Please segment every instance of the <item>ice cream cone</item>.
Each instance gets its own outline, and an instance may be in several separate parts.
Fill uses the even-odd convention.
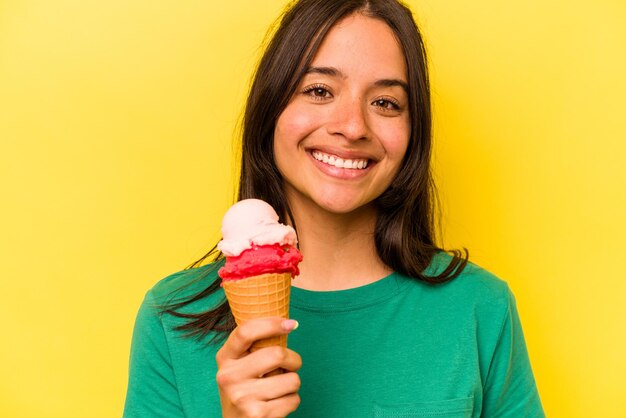
[[[232,312],[238,326],[251,319],[275,316],[289,319],[289,304],[292,275],[288,273],[268,273],[237,280],[229,280],[222,283]],[[287,346],[287,335],[283,335],[256,341],[251,348],[251,352],[269,346]]]
[[[297,236],[292,226],[281,224],[275,210],[266,202],[256,199],[244,199],[234,204],[224,216],[222,224],[223,239],[218,243],[218,249],[224,254],[226,261],[218,271],[232,312],[238,326],[252,319],[276,316],[289,319],[289,306],[291,279],[299,274],[298,263],[302,262],[302,256],[297,247]],[[287,347],[287,335],[281,335],[254,342],[249,351],[255,351],[265,347],[278,346]],[[282,373],[279,369],[266,374],[266,376]]]

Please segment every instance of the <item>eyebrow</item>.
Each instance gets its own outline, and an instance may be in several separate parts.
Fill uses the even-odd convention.
[[[318,74],[327,75],[332,77],[336,77],[347,78],[339,69],[332,67],[308,67],[304,74]],[[405,81],[398,79],[381,79],[374,82],[374,86],[385,87],[393,87],[398,86],[403,88],[408,95],[409,89],[408,85]]]

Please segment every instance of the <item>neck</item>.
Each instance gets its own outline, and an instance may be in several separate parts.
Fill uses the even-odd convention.
[[[291,202],[291,207],[298,234],[299,246],[304,258],[300,266],[300,275],[294,279],[293,285],[302,289],[321,291],[348,289],[368,284],[387,276],[392,271],[379,259],[374,242],[374,231],[376,220],[376,210],[371,204],[348,214],[337,214],[322,210],[314,204],[306,202]]]

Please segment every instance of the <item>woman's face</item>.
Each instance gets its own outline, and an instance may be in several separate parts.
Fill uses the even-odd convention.
[[[384,192],[397,174],[406,151],[410,134],[410,124],[406,67],[402,49],[393,32],[384,22],[354,13],[337,23],[327,34],[291,100],[278,119],[274,134],[274,151],[277,166],[285,181],[286,193],[291,204],[302,203],[328,212],[346,214],[367,205]]]

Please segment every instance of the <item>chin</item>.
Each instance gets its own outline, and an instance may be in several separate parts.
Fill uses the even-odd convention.
[[[371,201],[357,198],[351,198],[344,196],[331,196],[327,195],[320,199],[313,198],[313,203],[321,209],[329,213],[340,215],[345,215],[360,212],[369,209],[372,205]]]
[[[289,183],[284,184],[287,197],[293,208],[299,207],[306,212],[322,214],[323,213],[337,215],[362,214],[370,211],[373,207],[373,201],[376,197],[375,190],[363,190],[363,187],[356,188],[352,187],[337,187],[334,185],[323,185],[318,182],[315,187],[310,187],[310,184],[293,185]]]

